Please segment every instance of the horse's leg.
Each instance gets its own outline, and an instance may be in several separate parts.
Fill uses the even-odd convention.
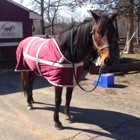
[[[33,95],[32,91],[33,89],[33,85],[35,80],[37,76],[37,74],[32,71],[31,72],[30,70],[28,79],[30,86],[30,91],[31,95],[30,93],[31,98],[31,102],[34,103]]]
[[[27,97],[28,109],[32,109],[33,107],[32,106],[30,94],[30,90],[29,77],[29,72],[28,71],[25,71],[21,72],[21,79],[23,87],[25,97],[26,95]]]
[[[63,87],[59,87],[55,86],[55,106],[54,117],[55,127],[58,129],[62,129],[62,125],[60,121],[59,120],[59,108],[61,104],[61,98]]]
[[[72,118],[71,118],[69,110],[70,106],[70,103],[72,96],[73,87],[67,87],[66,92],[66,100],[64,112],[66,115],[66,121],[70,123],[72,122]]]
[[[35,79],[35,78],[31,76],[34,76],[30,73],[32,72],[24,71],[22,72],[21,73],[21,78],[23,86],[24,94],[25,95],[27,96],[28,109],[31,109],[29,110],[33,109],[32,102],[33,98],[32,97],[32,91],[33,83]]]

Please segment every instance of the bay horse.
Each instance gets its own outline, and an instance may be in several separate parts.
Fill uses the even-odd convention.
[[[55,95],[55,107],[54,114],[53,118],[55,123],[55,127],[59,129],[63,128],[62,124],[59,118],[59,108],[61,104],[61,98],[63,87],[67,87],[66,90],[66,101],[65,105],[64,112],[66,116],[66,120],[70,122],[72,121],[70,114],[70,103],[72,96],[72,92],[74,88],[75,84],[67,83],[71,78],[73,83],[73,73],[72,62],[79,71],[77,71],[77,77],[79,82],[82,71],[83,61],[92,51],[96,52],[101,56],[102,66],[108,66],[112,65],[114,58],[113,44],[114,44],[116,30],[113,24],[113,22],[117,16],[117,11],[110,15],[104,14],[100,16],[96,14],[92,11],[90,11],[93,18],[93,20],[83,23],[78,24],[72,29],[68,29],[64,31],[54,38],[49,40],[36,37],[29,37],[20,42],[16,52],[17,56],[17,62],[16,71],[21,70],[21,78],[24,92],[27,97],[28,109],[33,109],[33,101],[34,103],[32,90],[34,81],[38,75],[40,75],[47,79],[51,83],[54,85]],[[53,56],[58,57],[58,60],[51,60]],[[57,52],[59,52],[59,56],[55,56]],[[49,51],[45,51],[46,48],[49,48]],[[43,60],[47,57],[50,60]],[[65,68],[66,72],[62,73]],[[44,55],[40,56],[42,52]],[[22,66],[22,69],[18,68]],[[71,67],[71,70],[67,69]],[[55,69],[58,72],[54,72]],[[32,54],[27,54],[30,52]],[[48,46],[48,42],[50,43]],[[57,47],[55,48],[55,44]],[[51,55],[51,51],[53,52]],[[49,72],[47,71],[49,68]],[[59,76],[56,78],[55,76]],[[48,76],[52,76],[51,78]],[[59,71],[58,66],[60,69]],[[31,63],[31,65],[28,64]],[[56,51],[53,50],[58,50]]]

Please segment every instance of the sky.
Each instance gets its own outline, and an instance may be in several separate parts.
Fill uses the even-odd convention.
[[[90,9],[91,5],[88,5],[85,7],[80,8],[80,7],[76,9],[77,10],[73,13],[69,11],[70,12],[66,11],[68,12],[65,11],[65,12],[61,10],[60,13],[62,15],[67,17],[68,18],[75,17],[73,18],[78,20],[76,21],[83,20],[84,20],[85,17],[89,17],[91,15],[86,11]],[[29,2],[28,0],[23,0],[23,1],[22,5],[30,9],[31,9],[31,5],[30,7]],[[20,0],[12,0],[14,1],[20,4]],[[78,18],[75,18],[76,17]]]

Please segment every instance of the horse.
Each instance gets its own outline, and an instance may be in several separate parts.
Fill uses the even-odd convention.
[[[79,83],[82,72],[83,64],[84,59],[93,51],[98,54],[101,58],[102,66],[108,66],[112,65],[114,58],[113,44],[114,44],[116,30],[113,24],[113,22],[117,16],[117,11],[112,14],[103,14],[100,16],[90,10],[93,20],[83,23],[78,24],[73,27],[61,32],[59,35],[54,38],[50,39],[46,39],[35,37],[29,37],[22,40],[17,48],[16,55],[17,61],[17,65],[15,70],[21,72],[21,79],[23,86],[24,94],[27,95],[27,99],[28,109],[33,109],[33,104],[34,102],[32,90],[33,90],[33,84],[37,76],[40,75],[47,79],[50,83],[54,85],[55,95],[55,106],[53,118],[55,124],[53,125],[58,129],[62,129],[63,126],[59,118],[59,108],[61,104],[61,98],[63,87],[66,87],[66,100],[64,109],[64,113],[68,122],[72,122],[72,118],[70,115],[70,102],[72,98],[72,94],[73,90],[77,83],[74,82],[73,75],[73,63],[77,71],[76,74]],[[51,62],[52,57],[56,55],[57,52],[59,52],[58,59]],[[67,83],[70,78],[72,82]],[[47,57],[50,60],[43,60]],[[44,49],[49,48],[48,51]],[[42,52],[44,55],[40,56]],[[22,66],[22,69],[18,68]],[[54,72],[55,69],[58,72]],[[56,45],[58,47],[53,47]],[[27,54],[30,52],[32,54]],[[49,72],[46,70],[49,69]],[[51,55],[51,51],[53,52]],[[51,78],[48,76],[52,76]]]

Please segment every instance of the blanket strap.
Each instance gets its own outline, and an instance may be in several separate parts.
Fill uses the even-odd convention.
[[[41,76],[42,76],[39,66],[38,62],[39,64],[39,56],[38,58],[39,54],[39,53],[42,47],[48,40],[47,40],[43,42],[42,42],[37,51],[36,56],[36,65],[38,72],[40,75]]]

